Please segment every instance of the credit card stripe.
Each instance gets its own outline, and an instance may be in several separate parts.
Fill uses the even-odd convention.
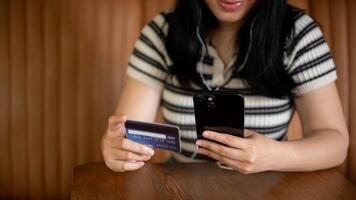
[[[128,134],[138,135],[143,136],[154,137],[152,138],[166,139],[166,135],[162,134],[154,133],[145,131],[130,129],[128,129]]]

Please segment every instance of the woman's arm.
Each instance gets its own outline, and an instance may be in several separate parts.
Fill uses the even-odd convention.
[[[251,173],[270,170],[283,171],[307,171],[323,169],[333,167],[341,164],[344,160],[346,156],[348,147],[348,133],[341,105],[335,83],[331,83],[323,87],[308,93],[295,100],[297,109],[300,115],[305,137],[302,139],[294,141],[276,141],[259,134],[249,131],[252,136],[245,138],[241,138],[225,134],[208,131],[202,135],[206,138],[220,142],[228,146],[220,145],[214,142],[210,142],[206,140],[198,140],[196,144],[200,146],[199,153],[212,157],[230,166],[236,170],[245,173]]]
[[[332,167],[339,165],[343,162],[347,154],[349,140],[347,127],[345,121],[341,104],[335,83],[333,82],[321,88],[303,95],[299,98],[295,99],[296,107],[300,115],[302,125],[304,134],[304,138],[300,140],[284,142],[279,143],[280,155],[283,161],[279,166],[276,166],[276,170],[303,171],[315,170]]]
[[[148,86],[147,85],[132,78],[128,77],[126,84],[121,94],[116,111],[116,115],[125,115],[131,119],[144,121],[149,122],[154,122],[159,106],[160,101],[161,97],[161,91]]]
[[[129,77],[121,94],[116,113],[116,115],[110,117],[107,130],[102,139],[101,146],[104,159],[106,164],[111,169],[120,172],[140,169],[154,154],[154,150],[143,145],[125,138],[125,133],[124,124],[128,116],[131,119],[153,122],[155,118],[159,104],[161,95],[160,90],[154,89]]]
[[[125,86],[121,94],[115,115],[125,115],[130,119],[150,122],[154,122],[160,103],[162,90],[165,84],[166,77],[169,75],[168,62],[164,41],[154,28],[150,25],[154,24],[161,29],[158,31],[167,34],[164,29],[166,22],[164,14],[159,14],[154,18],[142,29],[141,33],[134,46],[134,49],[129,59],[127,71],[128,78]],[[133,158],[140,157],[142,153],[137,155],[130,153],[131,146],[140,146],[141,149],[150,149],[150,153],[145,161],[149,160],[153,154],[157,153],[144,145],[136,143],[124,137],[125,133],[124,124],[126,117],[120,118],[113,116],[109,122],[108,130],[102,140],[102,144],[103,154],[106,162],[109,160],[117,163],[113,166],[120,171],[125,171],[122,167],[123,163],[127,164],[131,161],[136,167],[129,170],[133,170],[143,166],[144,162],[139,162],[140,166],[134,163],[138,160]],[[115,125],[121,129],[109,128]],[[110,167],[113,165],[107,165]]]
[[[161,91],[148,86],[132,78],[128,77],[126,86],[124,88],[119,102],[116,111],[116,115],[126,115],[129,119],[138,120],[149,122],[155,122],[157,115],[158,117],[159,106],[161,98]],[[167,161],[170,157],[172,153],[157,149],[156,148],[154,156],[151,158],[150,162],[163,163]]]

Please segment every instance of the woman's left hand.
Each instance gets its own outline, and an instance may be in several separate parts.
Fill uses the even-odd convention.
[[[203,133],[203,137],[217,142],[210,141],[202,139],[198,140],[195,144],[199,146],[198,153],[208,156],[221,162],[236,170],[245,174],[254,173],[263,171],[274,170],[274,165],[278,160],[278,156],[275,155],[278,151],[277,145],[278,147],[279,142],[257,133],[249,130],[245,130],[245,134],[250,136],[243,138],[227,134],[219,133],[211,131],[206,131]],[[216,143],[218,142],[226,145],[226,146]]]

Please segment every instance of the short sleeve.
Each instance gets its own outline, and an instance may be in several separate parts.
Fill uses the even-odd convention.
[[[287,51],[286,50],[285,62],[288,74],[294,82],[295,86],[292,92],[294,95],[299,96],[319,88],[337,79],[336,67],[332,57],[330,49],[318,25],[311,17],[304,13],[298,16],[295,22],[295,30]]]
[[[153,88],[160,90],[163,88],[166,78],[168,74],[168,67],[170,62],[166,52],[164,43],[165,39],[168,29],[168,25],[163,14],[160,14],[148,23],[143,29],[138,39],[135,44],[134,49],[129,60],[127,71],[127,74],[131,77]]]

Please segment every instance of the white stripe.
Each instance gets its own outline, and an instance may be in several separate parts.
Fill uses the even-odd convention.
[[[131,67],[128,67],[127,72],[127,73],[130,77],[147,85],[153,88],[161,91],[164,86],[163,82],[161,82],[146,75],[141,72],[140,72],[135,69]]]
[[[178,124],[191,125],[195,125],[195,118],[194,114],[189,114],[173,112],[163,107],[162,110],[163,114],[165,117],[165,118],[174,123]]]
[[[168,55],[167,51],[166,50],[165,45],[162,41],[157,35],[150,27],[147,31],[148,36],[152,41],[152,37],[156,38],[153,40],[158,42],[156,44],[158,48],[164,56],[166,59],[167,65],[170,66],[173,64],[173,63]],[[159,15],[153,19],[159,27],[163,27],[163,29],[162,30],[164,35],[167,36],[168,34],[169,25],[166,21],[164,17],[165,16]],[[164,26],[162,24],[166,23]]]
[[[304,70],[292,76],[296,83],[302,83],[308,80],[332,69],[336,67],[335,66],[334,62],[331,59],[321,64],[319,64],[310,68],[306,70]]]
[[[183,95],[173,92],[169,90],[165,89],[163,92],[163,99],[168,102],[174,105],[180,105],[178,106],[193,108],[194,106],[193,101],[193,97],[190,95]]]
[[[128,129],[128,134],[136,135],[145,136],[161,139],[166,139],[166,135],[162,134],[159,134],[151,132],[136,130],[132,129]]]
[[[284,124],[288,122],[293,113],[293,109],[290,109],[281,113],[270,115],[246,115],[245,118],[245,126],[248,127],[263,128],[277,126]]]
[[[191,152],[195,152],[196,148],[196,145],[194,143],[190,143],[182,141],[181,142],[181,149],[187,151]]]
[[[160,79],[161,80],[165,80],[167,73],[145,61],[133,55],[130,60],[130,64],[131,63],[136,67],[149,74]]]
[[[262,107],[268,109],[268,107],[274,107],[281,106],[287,104],[291,100],[287,99],[281,99],[273,98],[262,96],[246,96],[244,97],[245,101],[245,107],[248,108],[252,108],[250,107],[257,108],[255,107],[260,108]],[[182,95],[166,89],[166,90],[163,91],[163,99],[168,102],[174,105],[185,107],[192,108],[194,107],[193,98],[191,95]]]
[[[300,87],[295,88],[294,93],[295,94],[298,96],[309,92],[326,85],[336,80],[337,79],[337,75],[335,71],[332,72],[324,76],[309,82],[299,86]]]
[[[287,67],[287,71],[291,71],[293,66],[291,66],[295,60],[294,59],[299,50],[300,50],[313,41],[319,38],[323,35],[320,29],[321,28],[314,28],[314,29],[308,32],[304,37],[299,40],[289,58],[288,57]],[[314,48],[308,52],[305,53],[305,55],[309,55],[311,53],[309,52],[315,51],[315,48]],[[326,42],[325,44],[319,46],[327,45]],[[329,50],[329,49],[327,46],[326,48]]]
[[[245,103],[245,107],[248,108],[264,108],[268,109],[270,107],[275,107],[284,105],[288,103],[289,103],[290,100],[288,99],[280,99],[268,97],[262,96],[246,96],[244,97]]]
[[[143,28],[142,33],[144,33],[157,47],[157,48],[161,50],[161,52],[165,52],[165,45],[162,41],[162,40],[152,28],[148,25],[147,25]],[[167,33],[163,33],[166,34],[167,36]]]
[[[244,119],[245,126],[250,127],[263,128],[277,126],[288,122],[290,118],[293,113],[293,109],[289,109],[283,112],[271,115],[245,115],[245,121]],[[193,125],[195,125],[195,118],[194,114],[189,114],[173,112],[165,108],[162,109],[164,117],[167,119],[172,122],[176,124]]]
[[[163,24],[164,22],[165,24],[165,20],[164,16],[161,15],[163,14],[160,14],[158,15],[151,20],[154,21],[160,28]]]
[[[159,54],[153,49],[144,42],[142,40],[138,40],[135,45],[135,48],[139,50],[142,53],[148,57],[152,58],[153,60],[157,61],[157,62],[162,64],[162,66],[164,66],[164,62]],[[163,50],[161,48],[157,49],[161,52],[163,52]],[[154,45],[158,45],[156,44],[154,43]]]
[[[302,30],[311,23],[315,21],[312,18],[306,14],[303,15],[303,16],[298,19],[295,23],[295,34],[298,35]]]
[[[319,46],[300,56],[296,62],[290,67],[288,71],[291,72],[292,72],[298,67],[314,60],[325,54],[330,52],[330,50],[327,45],[326,43],[324,44]]]
[[[197,139],[197,132],[195,131],[190,131],[182,130],[181,128],[180,133],[181,137],[183,137],[189,139]]]

